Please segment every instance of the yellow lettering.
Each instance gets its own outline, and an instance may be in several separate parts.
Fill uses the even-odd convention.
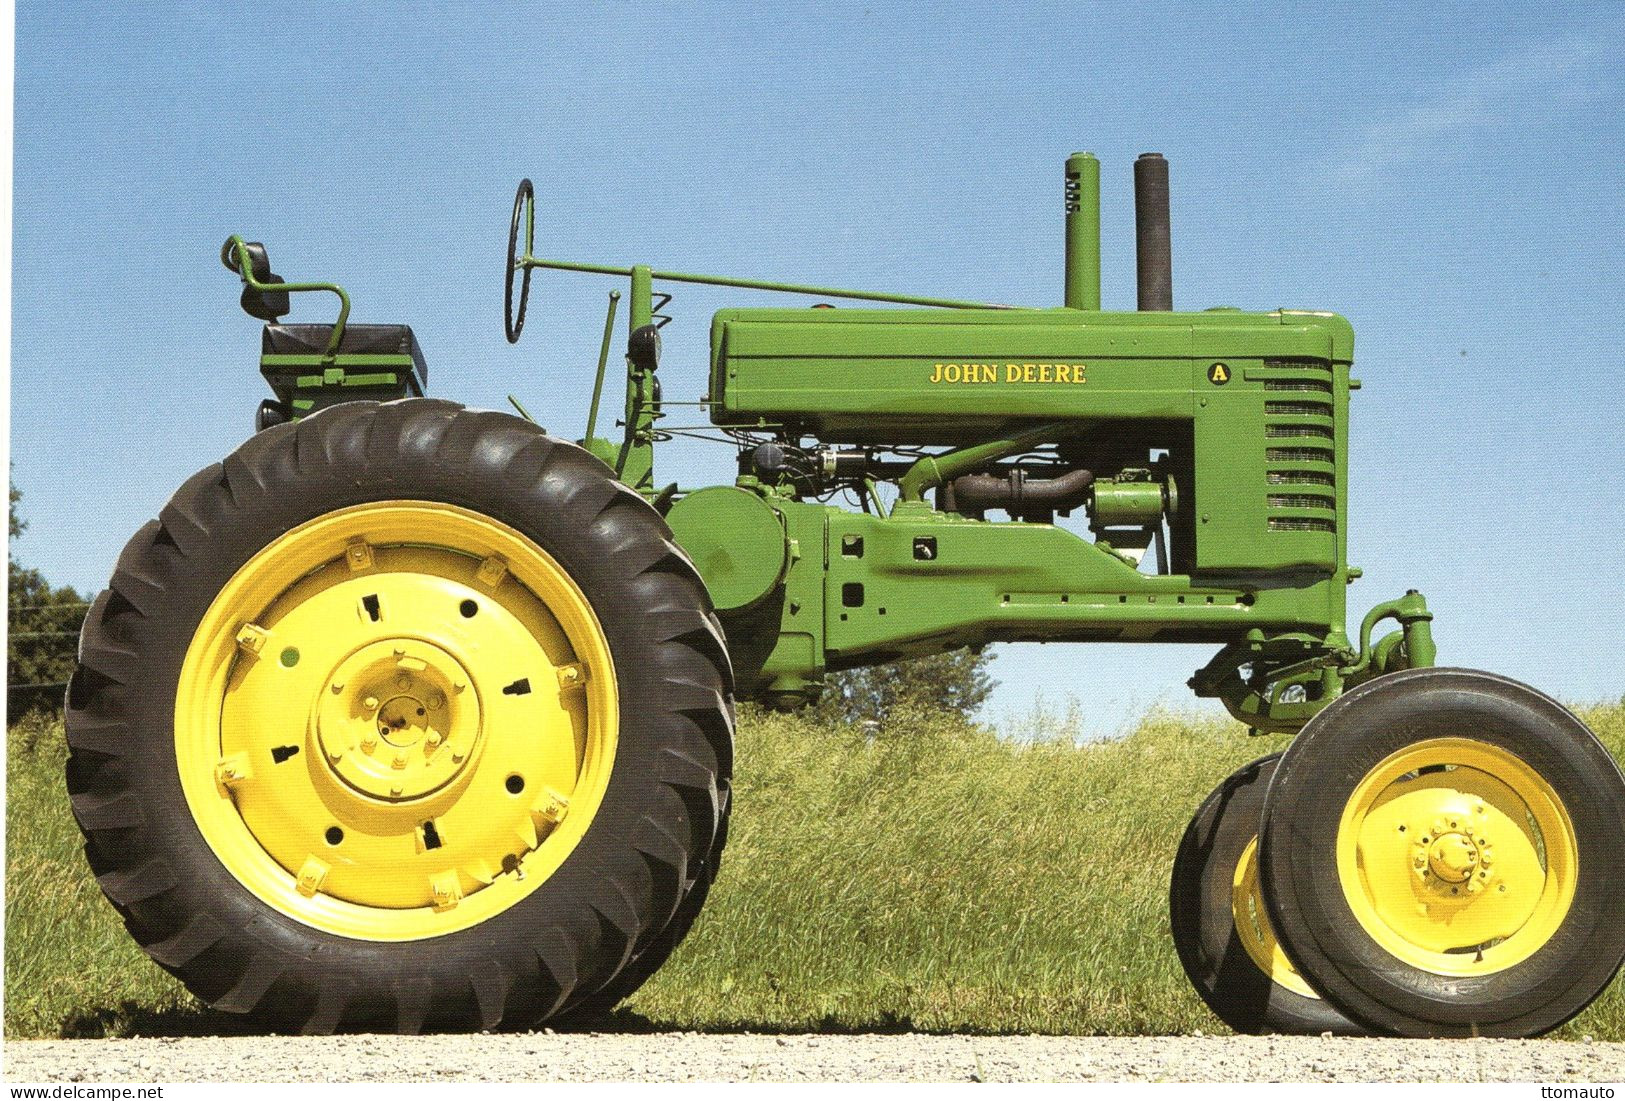
[[[1007,382],[1014,382],[1019,381],[1020,371],[1019,365],[1015,364],[1007,364],[1005,377]]]
[[[942,382],[943,369],[944,365],[940,363],[934,365],[932,376],[928,381],[932,384],[936,384]]]
[[[1047,364],[1040,364],[1039,382],[1046,383],[1053,381],[1053,365]]]
[[[1058,383],[1071,383],[1071,366],[1067,364],[1057,364],[1055,367],[1055,381]]]
[[[1035,377],[1036,365],[1028,363],[1023,365],[1021,382],[1025,383],[1029,383],[1033,382]]]
[[[986,364],[982,366],[982,371],[980,377],[980,381],[986,383],[997,383],[997,364]]]

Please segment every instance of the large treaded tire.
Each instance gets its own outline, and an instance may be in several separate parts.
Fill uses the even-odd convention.
[[[1219,1018],[1240,1034],[1316,1035],[1325,1032],[1343,1035],[1367,1034],[1321,998],[1307,996],[1278,982],[1252,958],[1237,929],[1234,881],[1239,862],[1258,836],[1267,787],[1281,755],[1277,752],[1243,766],[1220,783],[1195,813],[1177,849],[1170,882],[1170,925],[1180,962],[1196,991]]]
[[[1272,922],[1284,947],[1315,988],[1348,1016],[1379,1032],[1411,1036],[1529,1037],[1554,1029],[1581,1011],[1610,984],[1625,954],[1625,778],[1608,751],[1576,716],[1538,690],[1494,674],[1464,669],[1426,668],[1391,673],[1350,690],[1315,717],[1284,753],[1269,787],[1260,842],[1261,879]],[[1397,954],[1415,951],[1401,938],[1388,946],[1377,940],[1395,926],[1371,930],[1351,903],[1351,891],[1368,890],[1383,863],[1361,849],[1359,878],[1352,887],[1340,870],[1340,859],[1374,778],[1409,767],[1371,806],[1404,808],[1402,787],[1427,784],[1471,790],[1475,770],[1520,795],[1547,789],[1566,815],[1566,827],[1543,841],[1540,874],[1511,884],[1513,892],[1563,895],[1563,877],[1572,877],[1572,893],[1565,908],[1552,910],[1549,929],[1532,917],[1512,933],[1443,960],[1461,961],[1454,969]],[[1417,868],[1428,867],[1425,845],[1456,837],[1456,821],[1430,823],[1429,813],[1395,826],[1408,837],[1423,833]],[[1494,862],[1482,868],[1500,874],[1518,837],[1504,824],[1479,827],[1480,844],[1493,843]],[[1382,896],[1391,922],[1429,914],[1409,891]],[[1486,747],[1481,759],[1502,764],[1463,764],[1463,745]],[[1491,962],[1500,944],[1519,949],[1502,964]],[[1442,876],[1439,896],[1460,895]],[[1505,889],[1490,878],[1481,898]],[[1524,808],[1527,829],[1538,813]],[[1476,797],[1480,803],[1496,804],[1494,794]],[[1411,888],[1425,900],[1428,886]]]
[[[732,808],[730,792],[724,788],[720,823],[711,853],[700,867],[698,876],[671,921],[658,937],[634,958],[602,989],[573,1008],[568,1015],[568,1024],[588,1025],[606,1017],[624,1000],[641,988],[667,961],[690,932],[701,911],[718,874],[722,851],[725,845]]]
[[[515,417],[428,399],[336,405],[302,421],[267,429],[185,483],[159,515],[131,540],[85,622],[67,706],[68,790],[97,882],[147,953],[215,1009],[251,1014],[268,1029],[461,1030],[526,1026],[567,1011],[609,986],[628,965],[670,950],[662,938],[713,876],[732,765],[732,670],[703,583],[657,513],[589,454]],[[177,679],[198,623],[223,585],[270,540],[333,510],[402,498],[448,504],[490,517],[534,541],[569,573],[597,615],[615,664],[620,720],[614,763],[601,804],[584,835],[557,870],[522,900],[467,929],[407,942],[348,938],[321,930],[266,905],[228,871],[189,812],[179,776],[174,731]]]

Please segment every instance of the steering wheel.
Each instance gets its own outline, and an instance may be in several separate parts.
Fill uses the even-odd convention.
[[[533,254],[534,216],[534,191],[531,181],[527,178],[521,181],[515,195],[508,242],[505,278],[505,332],[508,343],[517,343],[524,325],[531,279],[532,269],[522,262]],[[523,257],[518,251],[521,215],[525,214],[525,236]],[[514,305],[515,275],[522,270],[517,312]]]

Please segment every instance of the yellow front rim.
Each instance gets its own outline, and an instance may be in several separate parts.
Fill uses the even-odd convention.
[[[1301,996],[1318,1000],[1318,996],[1292,964],[1280,946],[1266,913],[1260,888],[1256,836],[1247,843],[1233,874],[1232,905],[1235,929],[1249,957],[1275,983]]]
[[[1388,952],[1413,967],[1447,976],[1488,975],[1526,961],[1552,939],[1570,909],[1578,878],[1578,849],[1571,817],[1549,784],[1524,760],[1497,746],[1466,738],[1438,738],[1419,742],[1392,754],[1363,777],[1344,809],[1337,838],[1336,861],[1343,892],[1360,925]]]
[[[553,558],[518,531],[480,514],[443,504],[393,501],[336,510],[285,533],[238,570],[205,612],[185,658],[177,689],[175,731],[178,769],[187,804],[211,850],[238,881],[273,909],[326,932],[366,940],[405,941],[442,935],[486,921],[533,892],[557,870],[587,830],[604,796],[615,755],[619,719],[615,674],[606,637],[584,594]]]

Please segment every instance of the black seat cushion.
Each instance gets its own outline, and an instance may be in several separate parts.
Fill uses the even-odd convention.
[[[370,354],[409,355],[413,362],[420,392],[427,392],[427,368],[423,353],[410,327],[402,325],[371,325],[351,324],[346,326],[338,350],[338,354]],[[264,327],[261,354],[294,355],[321,355],[325,353],[334,326],[319,324],[269,324]]]

